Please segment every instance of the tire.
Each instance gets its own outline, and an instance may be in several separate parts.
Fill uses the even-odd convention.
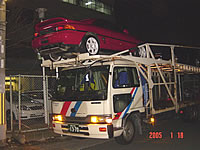
[[[83,51],[85,51],[91,55],[97,55],[99,53],[100,47],[99,41],[93,36],[89,36],[85,38],[84,39],[82,43],[83,44],[82,47]]]
[[[134,124],[132,120],[129,118],[128,118],[125,124],[124,129],[121,135],[120,136],[115,138],[116,142],[123,145],[126,145],[131,143],[135,135],[136,130],[134,129],[136,129]]]
[[[58,61],[62,59],[62,56],[58,54],[54,53],[50,53],[49,56],[50,60],[52,60],[54,62]]]
[[[138,53],[139,57],[146,58],[147,56],[147,52],[145,48],[144,47],[140,47],[142,48],[139,48]]]
[[[199,111],[197,106],[195,106],[191,108],[190,115],[190,120],[195,121],[197,121],[199,116]]]
[[[197,121],[198,120],[200,115],[199,112],[198,107],[193,107],[195,106],[191,107],[190,107],[184,110],[184,114],[181,115],[181,119],[185,122],[190,122]]]

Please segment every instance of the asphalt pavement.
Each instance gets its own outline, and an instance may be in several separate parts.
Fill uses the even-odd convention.
[[[15,142],[3,148],[0,147],[0,149],[4,150],[112,150],[110,149],[119,150],[191,150],[200,150],[200,137],[199,139],[200,131],[200,121],[192,122],[184,122],[179,119],[169,119],[158,122],[154,127],[151,127],[144,131],[142,136],[135,138],[133,142],[128,145],[120,145],[116,143],[114,139],[107,140],[89,139],[71,138],[73,137],[64,136],[62,137],[58,136],[54,138],[51,138],[40,141],[33,142],[29,142],[23,145]]]

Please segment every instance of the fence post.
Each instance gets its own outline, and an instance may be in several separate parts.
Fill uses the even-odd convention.
[[[42,67],[43,71],[43,91],[44,103],[45,117],[45,124],[48,124],[48,119],[47,106],[47,98],[46,94],[47,96],[46,83],[45,71],[45,67]]]
[[[50,119],[49,121],[50,109],[50,105],[49,96],[49,92],[48,88],[49,90],[48,83],[48,76],[46,76],[46,92],[47,106],[47,122],[48,120],[47,124],[49,128],[50,121],[49,123]]]
[[[18,114],[19,128],[19,132],[21,132],[21,75],[19,75],[19,83],[18,87],[19,85],[18,98]]]
[[[13,91],[12,82],[12,78],[10,75],[10,122],[11,128],[11,132],[13,132],[13,99],[12,94],[13,96],[13,92],[12,89]],[[7,115],[7,117],[8,117],[8,116]]]

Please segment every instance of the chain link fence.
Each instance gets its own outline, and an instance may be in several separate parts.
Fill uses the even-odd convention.
[[[15,132],[17,131],[22,132],[26,132],[42,130],[47,129],[50,127],[50,115],[52,110],[51,109],[51,91],[48,87],[52,87],[53,80],[55,80],[55,78],[54,77],[30,75],[18,75],[14,76],[11,76],[6,78],[6,109],[7,127],[7,131]]]

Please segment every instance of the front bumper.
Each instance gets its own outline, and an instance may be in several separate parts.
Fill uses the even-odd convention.
[[[113,125],[107,124],[79,124],[79,132],[75,133],[76,132],[70,132],[69,129],[69,124],[67,124],[59,122],[54,121],[53,124],[54,127],[53,128],[54,132],[58,134],[72,136],[78,137],[93,138],[104,139],[108,139],[113,137]],[[100,131],[100,127],[102,129],[104,129],[104,131]]]
[[[34,111],[22,111],[21,118],[21,120],[31,119],[44,117],[45,115],[44,114],[44,110],[36,110]]]

